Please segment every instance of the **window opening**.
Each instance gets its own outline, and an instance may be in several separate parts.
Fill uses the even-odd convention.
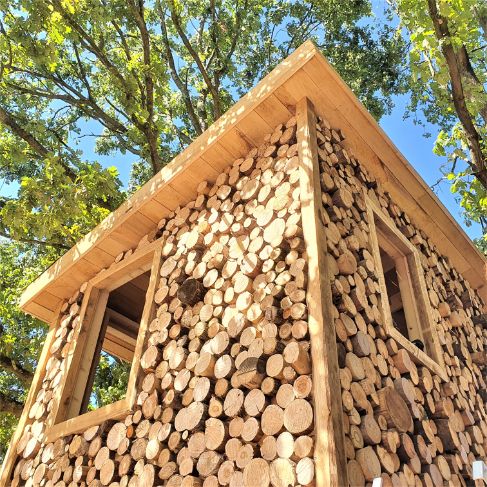
[[[140,324],[150,280],[150,271],[147,271],[110,292],[108,298],[93,357],[84,395],[81,404],[79,414],[113,403],[125,397]]]

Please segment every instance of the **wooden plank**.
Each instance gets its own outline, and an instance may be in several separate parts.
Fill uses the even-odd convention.
[[[364,195],[366,202],[366,210],[369,229],[369,249],[374,259],[374,263],[378,271],[378,278],[381,297],[380,302],[380,310],[382,315],[386,333],[397,341],[411,356],[415,362],[424,365],[444,380],[448,382],[448,377],[444,368],[444,363],[428,298],[423,272],[417,266],[413,268],[413,272],[409,280],[414,290],[414,296],[416,304],[419,308],[419,314],[415,312],[416,318],[422,325],[427,324],[423,337],[427,338],[428,351],[434,355],[434,360],[412,343],[394,327],[388,297],[381,260],[375,220],[375,214],[379,218],[382,224],[395,234],[397,239],[403,242],[404,247],[410,250],[410,255],[416,260],[417,250],[399,231],[391,220],[377,206],[371,199],[367,197],[364,190]],[[409,307],[414,306],[410,302]],[[404,289],[401,288],[401,295]]]
[[[56,316],[51,320],[49,330],[45,341],[25,403],[19,422],[11,439],[10,444],[5,456],[0,472],[0,485],[5,486],[10,485],[11,474],[17,457],[16,451],[18,442],[22,435],[28,420],[29,412],[41,387],[45,372],[46,364],[50,356],[49,350],[55,337],[57,326],[59,321],[61,304],[60,303],[54,314]]]
[[[128,363],[132,362],[133,356],[133,350],[126,348],[123,344],[113,341],[106,337],[103,342],[103,350],[113,356]]]
[[[245,135],[246,139],[249,140],[254,147],[258,147],[263,141],[266,134],[272,133],[275,127],[272,126],[263,119],[256,110],[250,112],[247,116],[242,119],[239,124],[239,131]]]
[[[236,157],[224,147],[221,143],[217,142],[209,147],[201,157],[212,167],[216,170],[218,174],[236,159]],[[213,177],[215,176],[208,175],[203,179],[214,181]]]
[[[102,287],[110,291],[120,286],[150,269],[152,260],[152,255],[156,248],[161,245],[161,239],[159,239],[137,249],[129,256],[94,277],[90,282],[93,286]]]
[[[86,261],[100,268],[110,265],[118,254],[113,255],[105,250],[100,247],[102,246],[98,246],[93,248],[91,252],[86,254],[83,258]]]
[[[141,375],[140,360],[145,347],[147,331],[155,311],[155,306],[154,297],[160,278],[160,272],[162,252],[162,247],[160,244],[154,252],[151,267],[151,275],[139,329],[128,385],[126,397],[128,405],[132,408],[136,401],[137,393],[137,382]]]
[[[146,204],[140,208],[139,212],[147,218],[152,221],[154,229],[163,217],[163,215],[169,213],[169,209],[154,199],[152,199]]]
[[[108,292],[89,285],[87,292],[83,298],[82,323],[77,339],[73,342],[72,350],[65,362],[65,374],[59,386],[59,391],[54,400],[54,406],[51,416],[52,420],[47,422],[47,429],[53,428],[53,426],[78,415],[86,386],[86,382],[91,366],[93,354],[98,338],[98,334],[102,321],[108,296]]]
[[[340,394],[337,394],[336,387],[340,384],[334,320],[332,313],[332,296],[329,272],[326,262],[326,235],[320,219],[321,203],[321,190],[317,150],[316,119],[313,106],[307,97],[299,101],[296,109],[298,150],[300,162],[300,188],[303,231],[308,259],[308,284],[307,297],[309,329],[311,340],[313,387],[313,394],[315,409],[315,450],[316,480],[318,487],[340,487],[348,485],[344,437],[342,419],[343,411]]]
[[[274,93],[266,99],[261,102],[256,108],[256,112],[267,122],[272,132],[278,124],[287,122],[294,114],[294,109],[291,113],[287,106],[284,105]]]
[[[48,323],[52,321],[54,316],[54,312],[53,309],[47,308],[38,303],[37,300],[31,303],[31,314],[37,317],[42,321]],[[62,301],[60,297],[57,305]]]
[[[228,148],[237,156],[235,157],[244,157],[250,150],[254,145],[251,139],[247,137],[245,133],[239,129],[238,125],[237,127],[233,127],[229,132],[224,133],[220,136],[220,140],[221,144]]]
[[[117,420],[125,418],[131,411],[126,399],[123,399],[116,402],[95,410],[86,413],[81,416],[73,418],[61,423],[55,425],[47,429],[46,439],[46,443],[53,442],[60,437],[72,434],[82,433],[91,427],[102,423],[109,420]]]
[[[89,281],[80,312],[82,326],[66,364],[67,373],[64,377],[59,387],[59,393],[54,399],[55,409],[51,415],[53,419],[47,426],[55,431],[62,431],[66,433],[73,424],[69,419],[75,416],[83,419],[84,415],[78,416],[85,390],[95,348],[99,335],[99,330],[105,313],[109,292],[117,287],[151,268],[155,249],[161,247],[161,241],[159,240],[138,249],[134,253],[98,275]],[[62,428],[57,427],[63,424]],[[90,360],[85,359],[90,356]]]

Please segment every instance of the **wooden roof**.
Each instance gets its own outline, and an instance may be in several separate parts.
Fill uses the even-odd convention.
[[[177,207],[185,204],[196,196],[196,186],[203,180],[213,181],[226,166],[262,142],[265,134],[272,132],[275,126],[288,120],[293,115],[296,103],[305,96],[313,102],[317,113],[327,118],[333,126],[342,130],[346,138],[345,144],[368,170],[379,179],[395,201],[405,210],[413,222],[427,234],[441,252],[448,257],[456,268],[485,299],[487,295],[487,262],[446,209],[314,45],[308,41],[281,63],[257,85],[171,162],[25,289],[20,304],[23,310],[45,321],[50,321],[61,301],[71,296],[81,284],[112,263],[117,254],[135,246],[144,235],[154,228],[158,221]]]

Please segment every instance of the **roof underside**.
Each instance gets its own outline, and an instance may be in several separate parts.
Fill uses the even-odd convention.
[[[318,114],[327,118],[333,127],[341,129],[346,137],[345,144],[368,170],[380,181],[396,202],[409,216],[414,223],[425,232],[437,247],[476,290],[482,287],[481,294],[486,296],[486,260],[421,178],[406,160],[313,44],[306,42],[278,66],[195,141],[114,212],[48,269],[25,290],[21,298],[21,309],[45,321],[51,321],[59,305],[76,291],[84,281],[91,279],[102,269],[110,265],[119,253],[134,247],[146,233],[154,229],[160,219],[168,215],[171,211],[195,198],[197,185],[203,180],[214,181],[224,168],[236,159],[247,154],[250,148],[261,144],[265,135],[272,132],[279,123],[284,123],[293,115],[296,103],[305,96],[312,101]]]

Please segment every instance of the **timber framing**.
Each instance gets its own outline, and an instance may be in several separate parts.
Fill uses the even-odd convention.
[[[81,315],[82,328],[70,354],[71,360],[67,365],[68,371],[59,390],[60,396],[54,399],[53,421],[47,424],[46,442],[52,442],[62,436],[81,432],[106,420],[114,420],[126,417],[133,409],[136,398],[136,385],[140,372],[140,358],[144,350],[147,328],[152,318],[154,305],[154,295],[159,277],[158,271],[160,267],[161,255],[161,241],[156,241],[133,253],[129,258],[120,262],[90,281],[83,300]],[[152,271],[141,320],[130,373],[127,392],[124,398],[114,403],[80,415],[78,413],[84,394],[91,363],[86,357],[92,357],[98,337],[109,292],[119,286],[149,269]]]
[[[370,236],[370,245],[375,264],[379,270],[379,281],[381,296],[381,310],[387,334],[398,342],[403,348],[407,350],[413,361],[426,367],[439,376],[447,383],[448,377],[444,368],[444,363],[442,353],[437,334],[437,326],[433,319],[431,307],[428,298],[426,284],[424,278],[424,272],[419,259],[419,254],[414,246],[397,228],[393,221],[386,215],[382,211],[372,199],[365,196],[368,221],[371,229]],[[405,291],[407,297],[404,301],[406,317],[409,313],[408,327],[412,325],[414,336],[420,338],[426,346],[426,351],[422,351],[394,327],[387,295],[384,273],[382,266],[377,235],[381,226],[388,232],[393,234],[401,251],[405,255],[403,273],[409,276]],[[378,219],[379,225],[375,224]]]
[[[246,154],[251,146],[257,146],[262,142],[264,133],[270,133],[277,124],[286,122],[294,113],[294,108],[304,95],[312,102],[317,113],[326,117],[333,126],[341,127],[346,136],[345,146],[351,149],[369,171],[411,217],[414,224],[421,228],[442,254],[447,256],[455,267],[479,293],[486,302],[487,298],[487,264],[485,259],[424,182],[311,42],[306,42],[276,68],[204,133],[136,193],[46,271],[26,289],[21,298],[21,309],[47,322],[53,322],[58,305],[76,290],[82,282],[89,280],[110,263],[118,254],[136,246],[140,239],[155,226],[160,219],[196,196],[196,186],[203,179],[213,181],[230,162]]]
[[[342,413],[343,409],[340,395],[333,392],[335,386],[340,382],[336,343],[336,335],[332,310],[332,298],[330,274],[326,264],[326,234],[320,218],[321,204],[321,192],[316,127],[317,120],[313,105],[308,98],[303,98],[298,103],[296,108],[298,153],[300,161],[300,191],[303,232],[308,258],[308,277],[307,303],[309,311],[308,322],[311,343],[315,412],[315,428],[316,442],[315,449],[317,487],[337,487],[348,485],[344,440]]]

